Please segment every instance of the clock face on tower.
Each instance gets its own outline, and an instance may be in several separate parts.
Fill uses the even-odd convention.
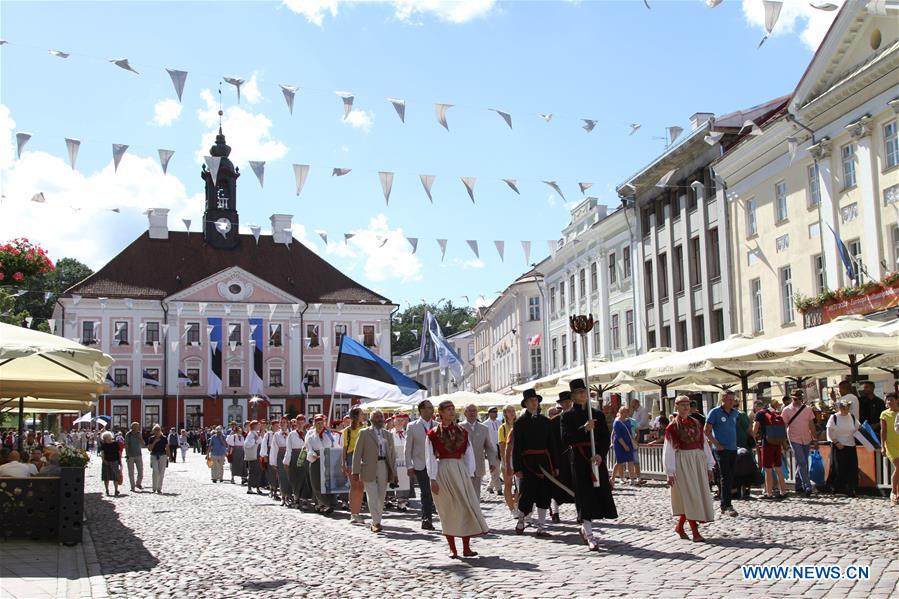
[[[223,217],[216,220],[215,223],[216,228],[223,236],[227,236],[227,234],[231,231],[232,227],[232,222],[227,218]]]

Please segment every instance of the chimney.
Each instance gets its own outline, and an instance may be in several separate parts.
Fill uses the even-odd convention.
[[[292,215],[280,214],[274,214],[270,217],[272,228],[272,235],[274,243],[284,243],[289,244],[293,241],[292,228]]]
[[[149,226],[149,239],[168,239],[168,231],[167,220],[169,209],[156,208],[152,208],[147,211]]]
[[[600,220],[606,217],[608,212],[608,207],[603,204],[596,204],[596,213],[599,220]]]
[[[714,113],[697,112],[690,117],[691,126],[691,130],[694,131],[698,129],[705,124],[705,123],[714,119]]]

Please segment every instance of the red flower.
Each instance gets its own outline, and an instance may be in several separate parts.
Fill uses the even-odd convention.
[[[17,272],[13,274],[13,279],[16,281],[21,281],[25,278],[22,272]]]
[[[5,274],[1,272],[0,273],[0,281],[1,281],[5,279]]]

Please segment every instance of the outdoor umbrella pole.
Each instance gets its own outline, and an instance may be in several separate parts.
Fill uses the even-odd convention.
[[[572,316],[570,319],[570,325],[574,333],[578,334],[581,339],[582,358],[584,365],[585,386],[587,386],[587,421],[592,420],[592,404],[589,393],[589,374],[586,343],[587,339],[587,334],[593,329],[594,323],[592,314],[586,316],[582,315],[578,316]],[[595,461],[596,454],[595,435],[594,431],[590,429],[592,480],[594,488],[600,486],[598,466]]]
[[[741,391],[743,403],[743,409],[744,413],[748,413],[748,409],[749,379],[749,374],[745,371],[741,371],[740,374],[741,387]]]
[[[19,422],[17,442],[17,450],[21,453],[23,444],[24,422],[24,398],[23,396],[19,398],[19,408],[18,412],[19,418]]]

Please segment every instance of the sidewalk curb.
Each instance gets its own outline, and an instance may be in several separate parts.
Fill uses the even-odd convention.
[[[82,545],[90,587],[91,597],[95,599],[108,599],[109,597],[107,588],[89,528],[86,524],[83,529]]]

